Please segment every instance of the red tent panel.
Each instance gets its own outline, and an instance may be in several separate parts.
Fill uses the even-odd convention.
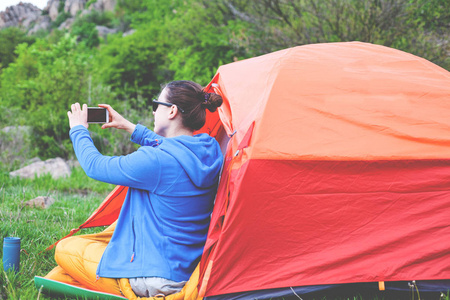
[[[51,250],[59,241],[63,239],[71,236],[76,233],[80,230],[84,228],[88,228],[102,226],[106,226],[110,225],[117,220],[123,203],[125,199],[128,189],[128,187],[122,186],[116,186],[111,193],[107,196],[94,213],[82,224],[77,228],[72,229],[69,234],[56,242],[45,250]]]

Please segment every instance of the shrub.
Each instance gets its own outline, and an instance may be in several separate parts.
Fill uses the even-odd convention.
[[[5,69],[0,79],[2,84],[0,90],[1,106],[13,108],[20,108],[28,117],[25,123],[33,127],[32,143],[37,147],[39,155],[44,158],[58,156],[67,157],[70,150],[69,142],[67,134],[68,130],[67,112],[70,104],[87,98],[89,73],[90,69],[89,63],[91,58],[86,51],[78,51],[74,38],[66,36],[53,46],[43,39],[30,46],[22,44],[17,48],[18,60]],[[10,120],[4,120],[10,125],[14,125],[14,117]]]
[[[29,45],[35,42],[35,38],[27,36],[24,31],[16,27],[8,27],[0,31],[0,68],[6,68],[12,62],[16,59],[17,55],[14,51],[18,44],[25,43]]]
[[[87,22],[81,23],[77,22],[76,24],[73,24],[71,33],[77,37],[77,41],[85,43],[86,47],[92,48],[97,46],[100,44],[100,40],[98,36],[98,32],[96,28],[96,24]]]

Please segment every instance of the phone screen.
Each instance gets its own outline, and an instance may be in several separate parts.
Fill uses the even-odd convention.
[[[107,109],[99,107],[88,107],[88,123],[106,123],[108,122],[107,118],[108,119]]]

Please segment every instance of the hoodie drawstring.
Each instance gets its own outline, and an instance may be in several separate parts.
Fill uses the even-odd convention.
[[[132,220],[132,224],[133,240],[133,250],[130,262],[133,262],[135,255],[135,251],[136,237],[134,225],[134,216],[133,216]]]

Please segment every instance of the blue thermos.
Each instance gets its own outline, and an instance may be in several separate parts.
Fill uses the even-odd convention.
[[[3,247],[3,267],[5,272],[11,269],[13,269],[16,273],[19,271],[20,261],[20,238],[16,237],[6,237],[4,238]]]

